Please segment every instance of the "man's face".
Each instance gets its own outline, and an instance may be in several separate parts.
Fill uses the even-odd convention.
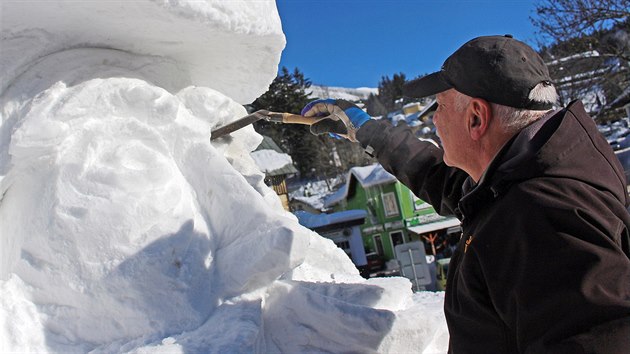
[[[458,111],[456,103],[456,96],[459,94],[453,89],[448,90],[437,94],[437,99],[438,107],[433,117],[433,121],[441,141],[444,152],[444,161],[447,165],[460,168],[465,170],[467,157],[469,136],[465,116],[464,117],[465,107],[462,111]]]

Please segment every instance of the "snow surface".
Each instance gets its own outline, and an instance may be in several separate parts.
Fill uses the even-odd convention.
[[[365,87],[355,88],[348,88],[316,85],[312,85],[309,89],[309,97],[314,98],[327,99],[325,98],[343,99],[351,101],[357,101],[366,100],[370,94],[378,95],[378,88],[369,88]]]
[[[379,164],[373,164],[366,166],[361,166],[353,167],[348,171],[345,184],[340,187],[337,191],[324,197],[323,200],[324,207],[330,207],[337,204],[346,198],[349,192],[350,181],[354,176],[364,188],[390,183],[393,183],[397,181],[396,177],[388,172]]]
[[[297,200],[307,204],[313,208],[319,210],[323,210],[324,208],[323,199],[329,194],[341,183],[339,176],[327,179],[314,181],[299,185],[297,188],[292,188],[288,186],[290,190],[289,195],[290,200]]]
[[[34,2],[1,1],[0,117],[0,352],[118,353],[261,352],[446,352],[448,337],[442,311],[443,293],[411,293],[411,283],[403,278],[362,279],[346,254],[332,242],[299,225],[295,216],[283,210],[276,194],[263,183],[264,175],[250,155],[263,139],[249,126],[211,144],[210,131],[247,114],[242,105],[264,92],[275,75],[284,40],[274,1],[48,1]]]
[[[251,155],[259,169],[263,172],[269,172],[273,171],[278,170],[289,164],[292,164],[292,159],[288,154],[284,153],[280,153],[273,150],[267,149],[261,149],[263,150],[252,151]]]
[[[0,59],[0,91],[4,90],[14,79],[30,67],[34,61],[39,60],[50,54],[73,48],[104,48],[152,57],[162,62],[152,77],[159,80],[159,86],[175,91],[190,85],[211,87],[240,103],[250,103],[266,90],[276,74],[278,64],[285,41],[276,7],[272,1],[214,1],[168,0],[118,1],[101,0],[93,1],[49,0],[45,1],[2,1],[2,55]],[[111,67],[117,66],[110,63],[102,63]]]
[[[294,212],[301,224],[313,229],[333,224],[338,224],[359,219],[363,219],[367,217],[367,211],[360,209],[355,209],[353,210],[348,210],[327,214],[326,213],[314,214],[304,211],[298,211]]]

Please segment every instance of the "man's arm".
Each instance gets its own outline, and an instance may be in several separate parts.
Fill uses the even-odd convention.
[[[352,103],[344,100],[325,99],[312,101],[304,107],[301,114],[307,117],[324,117],[309,128],[314,135],[327,134],[337,137],[342,137],[354,142],[358,141],[371,155],[375,156],[385,169],[395,176],[417,196],[432,205],[440,215],[450,215],[461,216],[456,207],[462,193],[462,186],[468,175],[461,170],[449,167],[443,162],[443,152],[434,143],[418,140],[405,123],[393,127],[387,120],[380,121],[374,120],[364,111]]]
[[[443,151],[431,142],[421,140],[414,136],[409,127],[404,122],[395,127],[385,120],[369,120],[356,133],[357,139],[364,148],[377,158],[383,167],[409,188],[417,196],[432,205],[440,215],[451,215],[460,216],[456,206],[462,194],[462,185],[468,176],[464,171],[445,165],[443,161]]]

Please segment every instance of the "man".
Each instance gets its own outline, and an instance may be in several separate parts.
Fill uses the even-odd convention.
[[[630,216],[627,211],[628,199],[623,168],[579,101],[572,102],[565,108],[553,110],[557,97],[544,62],[529,46],[507,35],[479,37],[467,42],[446,60],[440,71],[407,83],[405,95],[419,98],[436,94],[438,106],[433,119],[443,148],[417,139],[405,124],[394,127],[385,120],[373,120],[359,108],[344,100],[317,100],[306,106],[302,115],[325,117],[310,128],[316,134],[333,133],[358,142],[386,168],[419,197],[429,202],[441,215],[455,215],[461,220],[463,233],[450,263],[445,298],[445,313],[450,334],[449,353],[630,353]]]

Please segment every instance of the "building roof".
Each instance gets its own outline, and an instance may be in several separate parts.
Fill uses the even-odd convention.
[[[437,100],[433,98],[432,102],[425,106],[424,109],[419,112],[416,119],[420,119],[432,111],[437,109]]]
[[[404,119],[409,126],[414,126],[422,124],[422,118],[427,115],[433,111],[437,109],[437,101],[434,99],[420,111],[412,113],[407,115],[402,114],[396,114],[391,117],[392,121],[395,123],[400,120],[404,117]],[[403,116],[400,118],[397,116]]]
[[[348,173],[345,184],[335,192],[325,197],[324,202],[324,206],[327,207],[333,206],[346,198],[348,194],[351,181],[354,178],[361,184],[363,188],[368,188],[374,186],[385,184],[395,183],[398,179],[388,172],[379,164],[374,164],[369,166],[355,167],[351,168]]]
[[[434,222],[430,222],[414,226],[407,227],[407,229],[417,234],[421,234],[434,231],[457,226],[461,225],[461,223],[458,219],[451,217],[446,217]]]
[[[275,168],[272,170],[270,170],[264,166],[257,166],[263,170],[267,176],[287,175],[294,174],[298,172],[292,163],[287,163],[279,168]],[[269,137],[263,135],[263,139],[259,146],[257,147],[255,151],[271,150],[276,152],[280,154],[287,154]],[[259,162],[257,160],[257,165]]]
[[[314,209],[321,210],[324,206],[322,201],[321,196],[317,195],[315,196],[308,196],[310,197],[302,196],[293,196],[291,197],[291,201],[297,201],[306,204]]]
[[[314,214],[303,211],[297,211],[293,213],[297,216],[300,224],[312,230],[318,230],[336,228],[340,228],[350,226],[363,224],[364,220],[367,216],[367,211],[359,209],[355,209],[326,214]]]

